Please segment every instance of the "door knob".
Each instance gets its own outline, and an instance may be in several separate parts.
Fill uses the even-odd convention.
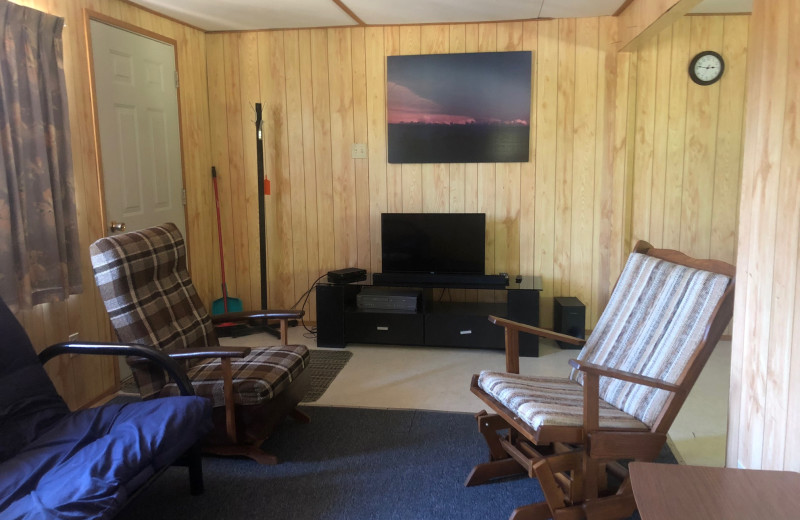
[[[121,232],[125,231],[126,227],[125,223],[123,222],[119,222],[111,221],[110,226],[110,230],[112,233],[115,232]]]

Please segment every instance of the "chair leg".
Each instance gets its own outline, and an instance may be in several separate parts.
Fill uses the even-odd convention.
[[[190,485],[190,491],[191,495],[200,495],[204,493],[204,486],[202,468],[202,452],[199,445],[195,445],[188,451],[188,465]]]
[[[295,408],[290,411],[292,418],[298,422],[303,424],[307,424],[311,422],[311,418],[306,414],[298,409],[299,408]]]
[[[480,485],[497,478],[514,476],[519,475],[527,475],[527,471],[513,458],[505,458],[507,459],[497,460],[486,463],[476,465],[471,472],[465,483],[466,487]]]
[[[545,520],[553,517],[547,502],[541,502],[539,503],[522,506],[514,510],[509,520]]]
[[[265,452],[256,446],[250,445],[211,445],[204,447],[204,451],[215,455],[224,456],[241,456],[249,458],[263,465],[276,465],[280,462],[276,456]]]

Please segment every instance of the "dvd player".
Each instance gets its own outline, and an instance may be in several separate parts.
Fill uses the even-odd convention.
[[[380,287],[364,287],[356,297],[356,305],[359,310],[405,311],[408,312],[414,312],[418,309],[418,304],[421,291],[417,290],[411,290],[395,289]]]

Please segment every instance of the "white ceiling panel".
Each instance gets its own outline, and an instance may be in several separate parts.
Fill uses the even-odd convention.
[[[692,13],[701,13],[705,14],[716,13],[748,13],[752,12],[753,0],[705,0],[692,10]]]
[[[344,0],[345,4],[363,21],[369,25],[384,25],[434,23],[452,23],[528,19],[538,18],[544,0],[401,0]]]
[[[337,2],[342,4],[367,25],[383,25],[482,22],[544,18],[565,18],[613,15],[626,0],[127,0],[208,31],[223,31],[348,26],[358,24]],[[752,0],[704,0],[694,9],[694,13],[727,13],[752,12]]]
[[[208,31],[246,30],[340,26],[357,24],[353,19],[331,0],[131,0],[132,2]]]
[[[569,18],[588,17],[612,15],[624,4],[625,0],[545,0],[541,12],[540,17],[545,18]]]

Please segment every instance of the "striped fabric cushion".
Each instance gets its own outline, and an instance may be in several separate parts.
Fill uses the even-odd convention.
[[[720,300],[730,281],[726,276],[678,265],[634,252],[629,259],[606,308],[578,358],[596,364],[676,383],[701,342],[713,311]],[[600,398],[637,418],[647,425],[652,426],[665,405],[670,392],[611,378],[600,377]],[[570,379],[583,383],[583,374],[573,369]]]
[[[532,428],[537,429],[543,426],[571,426],[580,427],[583,423],[583,390],[582,386],[566,378],[534,377],[498,372],[485,371],[480,374],[478,382],[480,388],[499,401]],[[649,429],[641,421],[601,401],[600,406],[600,428]]]
[[[174,223],[99,239],[89,247],[96,282],[114,328],[120,341],[147,345],[168,352],[188,348],[200,348],[220,345],[211,320],[192,283],[186,267],[186,252],[183,238]],[[155,396],[167,382],[166,373],[150,364],[138,364],[132,368],[143,399]]]
[[[262,404],[281,392],[307,367],[310,357],[309,349],[301,345],[278,346],[253,349],[247,357],[239,359],[232,359],[234,399],[237,404],[246,405]],[[214,359],[196,366],[187,373],[197,395],[209,398],[215,408],[224,406],[224,386],[220,359]],[[160,397],[179,395],[179,390],[173,382],[165,386],[160,393]]]

